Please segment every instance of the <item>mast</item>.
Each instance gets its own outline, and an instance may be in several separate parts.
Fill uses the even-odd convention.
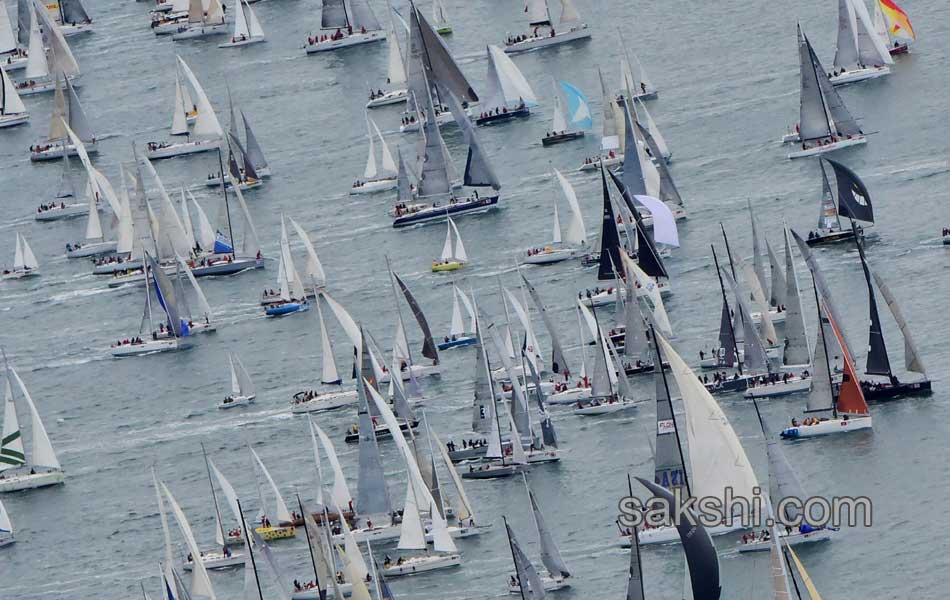
[[[224,171],[222,153],[219,144],[218,151],[218,159],[221,178],[221,184],[224,196],[224,204],[227,221],[227,226],[229,234],[229,239],[232,259],[236,258],[235,250],[236,246],[235,240],[232,227],[227,191],[227,186],[224,177]]]
[[[849,219],[859,255],[869,294],[870,329],[869,334],[869,350],[865,370],[865,374],[885,375],[893,380],[893,374],[887,352],[885,340],[878,310],[869,268],[866,259],[862,242],[858,235],[857,227],[849,212]]]
[[[663,383],[666,393],[666,398],[669,405],[670,411],[676,442],[681,464],[683,465],[683,472],[684,482],[688,497],[692,497],[685,457],[683,456],[682,444],[673,408],[668,381],[663,363],[662,355],[657,334],[651,322],[650,329],[651,338],[654,344],[657,355],[657,364],[654,368],[659,367]]]
[[[510,529],[508,525],[507,518],[503,514],[503,521],[506,527],[506,535],[509,543],[509,547],[512,557],[513,562],[515,566],[516,576],[518,579],[520,595],[522,600],[528,600],[525,596],[524,589],[526,582],[522,581],[521,582],[517,559],[515,553],[514,547],[511,541],[510,532],[509,534]]]
[[[216,497],[210,466],[204,444],[201,443],[202,452],[205,460],[207,473],[213,501],[218,528],[218,531],[221,536],[222,542],[226,543],[227,540],[224,531],[219,508]],[[244,542],[248,543],[247,537]]]
[[[147,252],[146,256],[143,260],[143,272],[145,281],[146,301],[146,312],[149,324],[149,332],[153,332],[154,328],[152,320],[151,302],[150,298],[149,281],[149,272],[151,267],[147,260]]]
[[[717,256],[714,245],[711,244],[714,262],[724,304],[728,311],[729,306],[720,270]],[[737,370],[740,375],[742,374],[742,361],[739,360],[739,350],[737,345],[735,332],[732,319],[730,317],[729,322],[729,327],[732,334],[733,345],[733,349],[735,356]],[[732,268],[731,255],[730,255],[730,265]],[[727,243],[727,254],[728,252],[728,241]],[[740,312],[740,319],[741,317],[741,310]]]
[[[612,362],[606,352],[605,344],[599,323],[596,313],[595,303],[591,302],[591,310],[595,321],[596,331],[595,340],[599,347],[599,351],[604,355],[604,362],[607,369],[607,380],[611,395],[615,394],[613,387],[613,383],[611,380],[610,373]],[[615,291],[616,294],[620,294],[619,287]],[[590,294],[588,291],[588,298],[590,298]],[[623,369],[622,364],[619,368]]]
[[[400,303],[394,278],[394,274],[392,270],[390,260],[387,253],[385,257],[388,271],[390,275],[390,281],[397,313],[397,319],[404,336],[405,343],[405,349],[408,355],[406,358],[410,375],[413,362],[411,349],[406,332],[404,322],[402,316]],[[392,373],[391,377],[401,376],[402,374]],[[396,340],[397,346],[401,340]]]
[[[827,345],[826,343],[824,323],[821,310],[821,303],[819,299],[817,283],[815,284],[813,275],[813,285],[817,311],[818,313],[819,335],[824,352],[825,365],[829,378],[829,385],[832,395],[832,410],[834,418],[837,418],[837,398],[835,394],[833,376],[828,359]]]
[[[307,545],[316,584],[318,591],[318,598],[325,600],[326,594],[325,590],[321,586],[316,562],[310,537],[309,527],[307,523],[308,519],[300,498],[299,493],[297,493],[298,506],[303,522],[306,537],[308,541]],[[340,518],[344,518],[341,510]]]
[[[258,592],[259,600],[263,600],[263,596],[259,578],[257,574],[256,562],[254,557],[253,546],[248,537],[248,531],[246,521],[243,517],[243,509],[241,508],[240,499],[236,499],[238,510],[242,517],[241,520],[244,537],[246,546],[254,573]]]

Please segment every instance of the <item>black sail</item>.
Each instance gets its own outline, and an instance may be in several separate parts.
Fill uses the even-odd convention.
[[[655,278],[660,277],[668,277],[668,273],[660,257],[652,237],[647,230],[629,192],[621,180],[612,171],[606,170],[621,194],[627,207],[633,215],[636,223],[637,247],[637,262],[641,269],[648,275]]]
[[[424,335],[424,342],[422,352],[423,356],[437,362],[439,358],[435,343],[432,337],[431,331],[425,316],[421,308],[412,293],[399,276],[393,273],[393,277],[399,286],[409,305],[418,324]]]
[[[868,289],[869,305],[869,334],[868,351],[865,372],[869,374],[891,376],[892,372],[888,356],[880,318],[877,306],[870,270],[867,263],[861,238],[856,236],[855,239]]]
[[[839,214],[852,219],[872,223],[874,222],[873,210],[869,193],[866,187],[856,173],[846,166],[834,160],[825,158],[824,160],[833,168],[837,183]]]
[[[616,221],[605,173],[605,169],[601,167],[603,195],[603,212],[601,236],[601,244],[600,261],[598,271],[598,280],[610,280],[615,279],[615,265],[621,265],[621,245]]]

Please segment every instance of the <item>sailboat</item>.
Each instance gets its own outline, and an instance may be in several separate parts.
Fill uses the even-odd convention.
[[[29,119],[30,115],[19,96],[15,87],[9,78],[4,67],[0,66],[0,128],[5,128],[26,123]]]
[[[231,378],[231,393],[222,400],[217,406],[221,409],[225,409],[247,405],[253,402],[256,396],[255,388],[246,369],[240,359],[233,353],[229,353],[229,362]]]
[[[2,276],[3,280],[19,279],[39,275],[39,265],[35,256],[26,239],[17,232],[16,235],[16,245],[14,258],[12,269],[3,269]]]
[[[559,23],[555,27],[550,13],[549,0],[527,0],[525,10],[528,15],[529,27],[533,28],[531,33],[514,36],[508,35],[504,52],[511,54],[519,53],[542,48],[546,48],[583,39],[589,39],[591,35],[587,24],[583,22],[572,0],[560,0],[561,12]]]
[[[589,103],[581,91],[573,85],[565,81],[556,82],[552,77],[554,89],[554,105],[552,127],[550,131],[545,133],[542,142],[543,147],[585,137],[584,130],[592,128],[592,118]]]
[[[836,50],[832,72],[828,74],[832,85],[839,85],[877,78],[890,74],[889,64],[894,62],[885,44],[875,31],[865,4],[863,0],[838,0],[838,25]]]
[[[334,32],[309,37],[305,46],[307,54],[339,50],[343,48],[385,40],[386,32],[381,28],[368,0],[325,0],[322,7],[321,30]]]
[[[181,318],[174,286],[154,257],[145,250],[146,271],[145,284],[145,310],[137,336],[112,344],[111,355],[117,358],[188,349],[192,345],[189,339],[190,329],[186,321]],[[167,322],[160,322],[157,331],[153,323],[152,290]],[[159,333],[166,333],[166,328],[170,334],[164,337],[159,337]],[[145,338],[140,337],[144,334]]]
[[[433,260],[431,267],[432,272],[445,272],[457,270],[468,264],[468,257],[461,237],[457,226],[451,217],[447,217],[447,228],[446,237],[439,260]]]
[[[266,41],[264,32],[258,19],[247,0],[235,0],[235,24],[234,31],[229,41],[218,45],[219,48],[240,47],[262,42]]]
[[[176,67],[181,70],[194,92],[195,103],[191,108],[186,104],[185,87],[176,83],[176,94],[171,135],[188,135],[186,142],[148,142],[146,146],[146,157],[151,160],[169,158],[219,149],[224,138],[224,132],[204,90],[188,65],[178,55]],[[197,113],[192,131],[189,135],[188,117],[196,109]]]
[[[797,245],[811,272],[815,287],[815,294],[818,312],[818,335],[814,359],[814,388],[807,401],[806,414],[831,412],[831,418],[808,416],[800,423],[793,417],[792,426],[781,431],[781,437],[792,439],[842,433],[872,428],[872,419],[850,350],[836,315],[837,311],[820,270],[803,239],[792,230]],[[829,357],[829,346],[839,349],[842,362],[842,382],[836,386],[834,382]]]
[[[451,34],[453,29],[448,17],[445,5],[444,0],[433,0],[432,4],[433,8],[433,21],[436,32],[442,35]]]
[[[616,98],[618,103],[622,102],[625,97],[640,101],[653,100],[658,97],[658,90],[650,81],[640,60],[636,54],[629,52],[621,29],[618,28],[618,37],[622,51],[622,56],[620,62],[620,87]]]
[[[474,336],[475,324],[475,314],[472,302],[469,298],[457,285],[453,284],[453,305],[451,325],[449,335],[445,337],[444,341],[438,344],[438,350],[445,350],[475,344],[477,340]],[[470,324],[466,327],[460,304],[460,300],[469,316]]]
[[[843,228],[841,224],[840,215],[849,216],[846,205],[841,211],[837,205],[835,196],[829,183],[825,167],[825,162],[832,166],[835,173],[835,177],[839,194],[844,193],[846,199],[855,187],[862,190],[867,190],[863,183],[852,170],[835,161],[825,159],[819,161],[822,178],[822,189],[818,224],[818,228],[809,232],[806,242],[810,246],[831,244],[853,239],[856,234],[862,238],[864,234],[864,225],[859,225],[852,228]],[[874,221],[864,221],[872,225]],[[852,222],[856,218],[851,216]]]
[[[397,307],[397,322],[402,331],[399,336],[403,339],[397,340],[405,356],[398,356],[403,362],[400,366],[402,381],[409,381],[413,378],[417,379],[429,376],[438,376],[441,371],[437,347],[432,336],[430,327],[423,311],[417,300],[403,280],[390,269],[391,284],[393,293],[393,300]],[[400,293],[408,305],[423,335],[423,346],[421,352],[422,357],[429,359],[433,362],[429,365],[413,362],[405,336],[405,330],[402,326],[399,297]],[[382,366],[383,375],[379,378],[379,383],[389,383],[391,376],[391,372]]]
[[[89,208],[87,202],[75,202],[77,195],[71,172],[67,149],[63,148],[61,152],[63,163],[63,171],[55,198],[52,202],[41,204],[34,214],[34,220],[42,222],[73,218],[87,215]]]
[[[866,143],[865,135],[837,92],[799,24],[798,29],[798,38],[800,69],[800,120],[794,137],[786,136],[783,141],[801,142],[801,148],[790,152],[787,156],[790,159],[813,156]]]
[[[58,85],[54,77],[61,77],[72,80],[82,74],[60,27],[52,19],[42,3],[34,1],[25,9],[29,11],[29,48],[24,80],[15,85],[21,96],[55,91]]]
[[[873,0],[874,10],[873,20],[875,32],[879,37],[892,56],[910,53],[908,42],[916,40],[916,35],[906,13],[892,0]]]
[[[16,541],[12,523],[10,519],[9,514],[1,501],[0,503],[0,547],[8,546]]]
[[[394,189],[397,185],[397,166],[386,142],[374,120],[367,115],[366,119],[367,125],[367,134],[369,142],[369,150],[366,164],[363,175],[353,183],[349,193],[353,195],[379,192]],[[381,172],[377,169],[376,154],[374,139],[379,141],[381,149]]]
[[[536,497],[528,484],[526,476],[522,474],[536,528],[540,545],[540,558],[548,572],[547,576],[540,577],[541,586],[544,592],[554,591],[570,587],[572,574],[561,556],[560,551],[555,541],[544,517]],[[521,594],[520,577],[510,577],[508,588],[509,594]],[[517,571],[518,557],[514,557]]]
[[[254,449],[248,446],[249,451],[252,457],[252,462],[256,464],[269,486],[274,499],[275,511],[274,516],[277,520],[277,525],[273,524],[265,511],[265,500],[263,490],[258,479],[258,491],[260,498],[260,507],[259,518],[260,526],[255,528],[255,532],[268,541],[279,539],[295,538],[294,517],[290,512],[273,478]],[[255,480],[257,477],[257,469],[255,469]]]
[[[387,51],[388,55],[386,85],[388,89],[377,88],[375,91],[371,89],[366,106],[367,109],[405,102],[408,98],[407,77],[405,59],[392,17],[392,13],[390,11],[390,25],[387,35]]]
[[[265,316],[280,316],[309,310],[310,306],[302,280],[295,266],[289,244],[285,220],[282,214],[281,224],[280,257],[279,261],[278,278],[279,300],[275,302],[269,303],[265,306]]]
[[[589,252],[586,229],[575,190],[568,180],[555,168],[553,171],[562,197],[566,200],[570,209],[570,220],[566,231],[562,237],[558,206],[555,201],[554,206],[554,220],[553,233],[551,242],[542,247],[537,247],[529,249],[522,263],[538,265],[552,264],[566,260],[585,256]]]
[[[583,172],[597,170],[601,164],[606,167],[612,167],[623,163],[623,153],[621,149],[621,142],[624,135],[624,121],[622,111],[616,101],[614,94],[609,91],[602,71],[598,68],[598,75],[601,91],[601,107],[603,114],[601,141],[601,149],[602,153],[592,157],[585,158],[578,170]]]
[[[176,41],[199,38],[226,33],[228,28],[223,6],[220,0],[189,0],[188,6],[187,19],[179,25],[172,35],[172,39]]]
[[[476,125],[485,125],[530,115],[530,107],[537,105],[537,99],[527,80],[511,59],[497,46],[487,45],[487,91],[481,99],[480,108],[481,112],[475,119]]]
[[[28,19],[25,33],[15,32],[6,7],[0,14],[0,65],[8,72],[25,68],[28,59],[25,48],[28,44]],[[21,49],[20,37],[25,38]],[[20,0],[19,7],[27,4]]]
[[[49,15],[60,28],[63,35],[67,37],[84,33],[92,32],[93,28],[93,21],[87,12],[81,0],[59,0],[55,3],[46,5]]]
[[[33,145],[30,156],[31,162],[51,161],[60,159],[64,152],[70,156],[77,156],[79,152],[74,143],[69,140],[62,125],[64,121],[83,143],[86,154],[98,154],[98,147],[96,138],[74,87],[67,78],[64,85],[60,85],[60,77],[55,80],[56,87],[54,99],[54,108],[51,115],[49,133],[46,139],[39,143]]]
[[[105,240],[99,214],[99,186],[91,175],[89,191],[87,220],[84,241],[67,244],[66,252],[67,258],[86,258],[115,252],[118,242]]]
[[[594,313],[596,328],[594,362],[591,375],[591,390],[589,398],[578,400],[572,414],[584,416],[598,416],[612,414],[638,406],[642,402],[635,399],[632,387],[621,364],[618,369],[619,360],[616,351],[596,320],[596,312]]]
[[[23,381],[13,367],[7,365],[4,357],[5,368],[4,389],[4,411],[2,437],[0,443],[0,493],[26,490],[65,483],[65,472],[58,459],[36,406]],[[17,405],[12,391],[11,378],[15,381],[20,393],[21,401],[25,402],[30,412],[32,435],[29,454],[25,449],[17,416]]]

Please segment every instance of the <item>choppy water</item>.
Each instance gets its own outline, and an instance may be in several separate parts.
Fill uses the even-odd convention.
[[[0,285],[0,341],[32,391],[69,478],[65,486],[3,497],[17,530],[18,544],[0,551],[0,598],[137,598],[140,579],[155,597],[161,537],[148,470],[154,464],[177,495],[204,545],[213,540],[213,520],[199,443],[203,444],[254,509],[254,482],[245,443],[252,443],[287,494],[314,495],[313,468],[305,422],[288,414],[289,396],[319,379],[319,339],[313,314],[266,321],[256,304],[261,288],[275,286],[276,267],[230,279],[201,280],[221,326],[186,353],[114,362],[105,352],[111,340],[135,333],[143,307],[140,291],[107,290],[83,262],[64,259],[63,244],[83,236],[83,220],[43,225],[31,221],[31,210],[51,197],[60,178],[58,165],[30,165],[26,148],[44,135],[52,97],[27,97],[32,123],[0,134],[1,262],[10,262],[15,230],[26,234],[43,268],[42,278]],[[817,218],[818,172],[814,160],[789,162],[775,140],[798,117],[795,20],[801,20],[821,56],[830,63],[837,7],[832,2],[629,3],[577,0],[595,35],[590,42],[515,58],[544,101],[529,120],[478,131],[504,185],[501,212],[458,222],[473,263],[457,279],[474,290],[488,319],[500,316],[496,275],[513,284],[512,268],[527,245],[549,239],[554,186],[548,174],[551,164],[570,174],[593,232],[600,212],[599,181],[572,171],[597,146],[596,137],[544,150],[538,141],[550,123],[549,76],[566,79],[585,90],[599,112],[596,66],[617,79],[616,26],[622,27],[661,93],[649,107],[674,152],[673,172],[691,215],[681,227],[682,247],[669,262],[676,290],[668,305],[682,356],[693,358],[715,335],[720,304],[709,244],[720,243],[718,223],[723,222],[735,247],[749,252],[747,199],[751,199],[772,243],[779,245],[781,222],[806,232]],[[276,255],[281,210],[310,231],[328,272],[331,290],[387,348],[393,332],[392,303],[384,265],[387,254],[423,304],[438,337],[449,328],[451,279],[428,272],[445,234],[442,226],[393,231],[387,217],[388,195],[350,198],[348,185],[363,169],[366,147],[362,109],[366,91],[385,76],[385,46],[306,58],[299,46],[320,20],[317,2],[275,0],[254,5],[269,41],[246,49],[218,50],[215,42],[172,43],[148,32],[145,4],[89,1],[97,32],[71,42],[83,71],[81,97],[101,140],[97,166],[114,179],[132,143],[163,138],[171,119],[174,51],[188,60],[225,120],[226,83],[254,125],[275,174],[265,188],[246,194],[268,256]],[[845,531],[835,542],[799,552],[816,583],[828,598],[933,598],[945,579],[950,554],[939,524],[949,486],[947,376],[946,252],[940,244],[948,185],[948,11],[935,0],[905,3],[921,39],[886,79],[848,87],[841,94],[872,136],[866,146],[840,155],[870,186],[878,219],[868,259],[891,283],[916,334],[937,391],[932,397],[874,406],[874,432],[788,445],[787,453],[811,494],[868,495],[874,499],[875,527]],[[566,450],[561,464],[533,469],[531,478],[576,579],[565,599],[621,595],[627,555],[616,547],[615,507],[628,473],[650,476],[654,409],[645,405],[621,420],[581,419],[564,412],[554,417]],[[449,572],[391,582],[398,596],[422,599],[503,597],[511,560],[500,520],[505,513],[534,553],[533,529],[520,483],[515,479],[467,486],[481,520],[496,524],[491,534],[460,543],[465,565]],[[477,86],[484,80],[484,46],[523,29],[520,1],[448,2],[456,30],[448,42]],[[474,365],[470,349],[445,352],[442,380],[428,380],[426,411],[437,432],[458,435],[468,424]],[[836,248],[818,251],[862,359],[867,295],[854,251]],[[761,598],[768,594],[768,557],[738,556],[729,537],[719,539],[725,598]],[[593,274],[569,264],[526,271],[548,304],[561,309],[562,335],[573,338],[575,322],[569,310],[577,289],[593,283]],[[650,598],[678,598],[682,582],[680,550],[668,547],[644,550],[646,584]],[[223,414],[213,407],[228,386],[227,351],[241,355],[259,389],[257,405]],[[216,199],[200,182],[217,164],[211,156],[161,162],[157,167],[169,188],[188,185],[214,210]],[[724,398],[723,404],[764,482],[764,446],[751,404]],[[355,478],[356,448],[342,444],[342,431],[356,415],[340,412],[318,417],[338,443],[345,471]],[[290,579],[306,577],[306,547],[299,541],[274,545]],[[801,410],[803,397],[768,402],[763,408],[773,429]],[[399,137],[397,109],[373,113],[392,144],[415,141]],[[240,593],[240,572],[212,573],[220,598]],[[402,476],[389,444],[383,450],[394,498],[401,497]],[[887,315],[885,322],[895,364],[900,364],[896,327]],[[341,370],[348,368],[343,333],[334,330]],[[634,382],[644,396],[653,393],[650,379]],[[460,135],[447,131],[449,148],[459,150]]]

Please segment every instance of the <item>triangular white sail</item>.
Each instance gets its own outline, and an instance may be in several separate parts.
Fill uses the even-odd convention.
[[[455,243],[453,252],[454,254],[454,258],[460,262],[467,262],[468,259],[460,233],[456,224],[452,218],[447,218],[448,222],[455,235]]]
[[[377,125],[373,119],[367,116],[369,124],[372,129],[370,133],[371,145],[372,149],[372,137],[374,132],[381,145],[381,166],[383,170],[390,174],[396,174],[398,170],[396,163],[384,138]]]
[[[236,370],[234,363],[234,358],[233,353],[229,353],[229,361],[231,380],[231,386],[232,394],[236,396],[240,394],[241,390]]]
[[[453,286],[453,306],[450,333],[453,336],[462,336],[465,332],[465,327],[462,316],[459,299],[459,291],[457,286]]]
[[[28,55],[28,59],[25,72],[25,76],[27,80],[42,80],[49,77],[50,71],[43,40],[35,10],[30,7],[30,33]]]
[[[248,25],[249,34],[251,38],[261,38],[265,36],[264,32],[258,19],[247,0],[244,0],[244,7],[246,11],[246,17]]]
[[[22,466],[26,461],[26,457],[11,386],[9,375],[4,378],[4,412],[2,436],[0,440],[0,471]]]
[[[267,469],[254,449],[249,447],[251,453],[262,473],[270,486],[276,502],[276,516],[279,523],[292,522],[293,519],[287,506],[281,495],[278,487]]]
[[[571,216],[564,239],[567,243],[577,246],[585,246],[587,239],[586,230],[581,209],[574,188],[558,169],[553,169],[555,175],[560,185],[561,190],[564,197],[567,201],[571,211]]]
[[[562,99],[561,91],[556,81],[552,77],[552,82],[554,89],[554,102],[552,130],[555,133],[565,132],[568,128],[568,124],[566,114],[566,108]]]
[[[556,203],[553,206],[554,217],[553,221],[552,242],[555,244],[560,244],[562,241],[561,228],[558,207]]]
[[[184,513],[164,482],[160,482],[161,487],[172,509],[173,514],[190,553],[193,558],[193,574],[191,588],[191,595],[209,598],[211,600],[216,600],[216,596],[206,570],[201,559],[201,553],[198,547],[190,525]]]
[[[16,382],[30,410],[32,435],[30,465],[61,471],[62,467],[53,448],[39,413],[24,383],[14,368],[9,367],[9,372]]]
[[[489,45],[487,49],[488,55],[488,83],[489,91],[485,95],[483,104],[487,110],[515,109],[522,101],[526,106],[537,106],[537,98],[526,79],[512,60],[497,46]]]
[[[307,233],[292,217],[287,217],[307,251],[308,257],[306,272],[308,278],[314,286],[319,287],[323,286],[326,282],[326,274],[314,247]]]
[[[645,104],[641,100],[636,99],[637,112],[642,113],[646,122],[647,128],[650,134],[654,139],[663,159],[669,158],[671,154],[664,138],[657,127]]]
[[[175,102],[172,120],[170,135],[186,135],[189,131],[187,117],[187,113],[192,110],[192,105],[189,96],[187,105],[185,97],[187,90],[181,81],[180,71],[176,67],[175,96]]]
[[[255,396],[255,388],[250,376],[238,355],[232,355],[237,364],[237,371],[239,392],[243,396]]]
[[[367,159],[363,174],[363,178],[367,180],[374,179],[377,175],[377,169],[375,155],[375,145],[373,132],[370,124],[371,120],[367,113],[366,117],[367,133],[369,144]]]
[[[224,135],[223,130],[215,114],[207,95],[194,74],[190,68],[180,56],[176,58],[182,70],[192,87],[197,98],[198,115],[194,125],[194,135],[222,138]]]
[[[0,13],[0,53],[6,53],[11,52],[17,49],[17,42],[9,16],[5,5]]]
[[[2,89],[2,97],[0,97],[0,115],[10,115],[26,113],[27,111],[12,82],[4,69],[0,68],[0,73]]]
[[[394,26],[391,26],[387,35],[388,55],[388,60],[387,77],[389,85],[396,86],[405,85],[407,80],[405,64],[402,51],[400,47],[399,39]]]
[[[316,433],[320,440],[331,466],[334,476],[331,497],[338,510],[343,511],[349,510],[352,503],[352,498],[346,483],[342,468],[332,443],[330,439],[322,429],[314,423],[311,417],[310,422],[312,428]]]
[[[185,275],[192,287],[198,300],[198,307],[206,322],[210,324],[213,316],[213,312],[207,299],[199,285],[191,269],[188,265],[186,260],[182,257],[178,255],[177,259],[181,270]]]

